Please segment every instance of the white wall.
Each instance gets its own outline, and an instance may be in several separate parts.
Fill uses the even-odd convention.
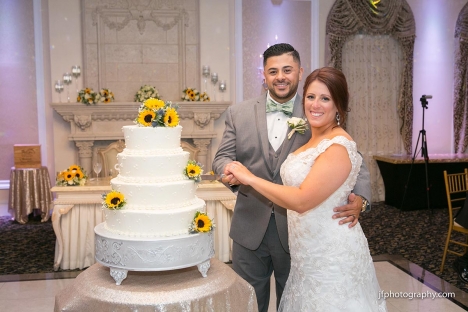
[[[419,99],[422,94],[430,94],[435,97],[429,101],[429,109],[425,111],[425,128],[427,133],[428,149],[430,153],[449,153],[453,152],[452,126],[454,29],[457,17],[466,0],[407,0],[413,11],[416,22],[416,38],[414,58],[414,100],[413,147],[422,126],[422,109]],[[235,86],[235,56],[234,12],[234,3],[241,0],[200,0],[200,65],[210,65],[212,71],[218,72],[220,78],[227,80],[228,90],[225,95],[225,99],[235,99],[235,92],[231,86]],[[59,98],[53,87],[53,81],[61,78],[64,72],[70,70],[72,65],[82,65],[81,26],[81,9],[80,2],[75,0],[49,0],[49,17],[51,65],[50,63],[51,81],[47,82],[52,94],[52,101],[57,102]],[[67,137],[69,124],[53,112],[54,146],[48,146],[49,152],[55,153],[56,170],[66,167],[77,160],[74,144],[68,141]],[[318,30],[311,27],[312,35],[320,38],[311,40],[312,44],[319,42],[319,48],[312,47],[312,53],[319,53],[319,66],[326,65],[325,54],[325,31],[326,19],[333,2],[329,0],[312,0],[312,9],[319,7],[319,14],[311,14],[319,17]],[[224,128],[224,116],[215,122],[217,132],[221,135]],[[210,152],[214,154],[220,141],[214,138]],[[83,86],[79,77],[79,89]],[[75,90],[74,82],[70,89]],[[62,101],[66,98],[63,92]]]

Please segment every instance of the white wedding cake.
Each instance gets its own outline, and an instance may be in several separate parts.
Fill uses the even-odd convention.
[[[206,206],[204,201],[196,196],[197,183],[200,179],[201,165],[188,159],[190,154],[180,147],[182,128],[178,123],[178,117],[170,102],[156,102],[145,103],[140,107],[137,125],[123,127],[126,148],[118,154],[116,168],[119,172],[118,176],[111,181],[112,192],[103,196],[105,221],[95,227],[96,251],[96,261],[111,268],[111,274],[119,285],[125,278],[128,270],[151,271],[172,270],[197,265],[204,277],[209,269],[209,260],[214,254],[214,246],[212,230],[214,226],[206,214]],[[164,119],[165,114],[172,114],[172,124]],[[160,111],[166,108],[166,113]],[[159,124],[155,121],[159,117]]]

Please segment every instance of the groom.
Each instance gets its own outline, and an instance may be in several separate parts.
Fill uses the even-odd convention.
[[[303,73],[298,52],[289,44],[281,43],[270,47],[263,53],[265,82],[268,87],[268,92],[260,97],[231,106],[226,112],[225,131],[213,163],[213,170],[218,174],[225,174],[225,166],[235,160],[240,162],[259,177],[281,184],[280,167],[288,155],[307,142],[311,135],[309,128],[304,134],[294,133],[289,140],[287,136],[289,130],[286,121],[291,117],[304,117],[301,97],[297,93],[298,85]],[[270,295],[270,278],[274,271],[277,301],[278,306],[290,269],[290,259],[288,241],[287,213],[285,209],[273,203],[250,187],[242,185],[231,175],[223,176],[223,181],[234,191],[238,191],[229,237],[233,238],[232,267],[237,273],[254,287],[260,312],[267,312]],[[349,195],[349,205],[336,208],[334,218],[340,218],[340,225],[351,222],[350,226],[354,226],[357,222],[360,212],[369,207],[366,198],[370,199],[370,190],[369,173],[363,162],[356,186],[353,192],[362,196]]]

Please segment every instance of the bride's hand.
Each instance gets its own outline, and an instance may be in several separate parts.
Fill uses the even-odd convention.
[[[234,161],[226,166],[226,171],[233,175],[239,182],[245,185],[250,185],[251,180],[255,177],[248,169],[239,162],[238,161]]]

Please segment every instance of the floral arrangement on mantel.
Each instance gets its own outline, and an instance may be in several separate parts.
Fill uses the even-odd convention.
[[[108,89],[104,88],[99,91],[99,93],[95,92],[92,88],[86,88],[78,92],[77,101],[87,105],[97,104],[99,102],[108,103],[114,101],[114,96],[113,92]]]
[[[200,182],[201,180],[201,176],[203,172],[202,167],[202,165],[194,160],[189,160],[184,170],[184,174],[190,179],[194,180],[196,182]]]
[[[200,232],[204,233],[212,231],[215,227],[215,224],[213,220],[205,213],[198,211],[197,211],[193,220],[189,227],[189,232],[192,234],[200,233]]]
[[[139,110],[138,116],[134,122],[140,126],[149,127],[176,127],[179,123],[179,116],[177,112],[177,106],[173,105],[170,101],[164,101],[155,98],[151,98],[146,100],[140,105]]]
[[[108,89],[104,88],[102,89],[101,89],[99,93],[100,95],[100,101],[104,103],[109,103],[114,101],[114,95],[112,91]]]
[[[56,179],[56,185],[59,186],[84,186],[87,180],[87,175],[84,169],[81,167],[77,165],[72,165],[67,169],[58,173]]]
[[[204,92],[200,94],[200,101],[210,101],[210,99],[209,95],[205,92]]]
[[[198,90],[194,88],[187,88],[182,91],[182,95],[181,99],[184,101],[199,101],[200,97],[200,94]]]
[[[151,98],[160,99],[160,94],[159,96],[158,90],[155,89],[155,87],[147,85],[143,85],[140,89],[135,95],[134,100],[137,102],[143,103],[146,100]]]
[[[105,208],[111,210],[118,210],[122,209],[125,205],[126,203],[124,195],[118,191],[112,190],[111,192],[102,194],[102,198],[103,200],[102,204],[104,209]]]

